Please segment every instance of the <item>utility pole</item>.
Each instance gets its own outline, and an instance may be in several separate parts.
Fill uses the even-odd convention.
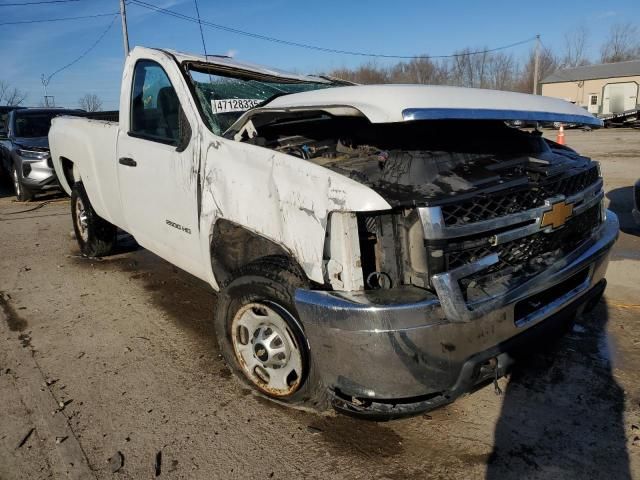
[[[48,93],[47,88],[50,80],[50,76],[48,79],[43,73],[41,76],[41,81],[43,86],[44,92],[44,107],[51,107],[55,106],[55,100],[53,96],[48,95]]]
[[[539,33],[536,37],[535,57],[534,64],[534,69],[533,90],[532,94],[536,95],[538,90],[539,63],[540,61],[540,37]]]
[[[129,53],[129,45],[128,32],[126,16],[126,11],[125,0],[120,0],[120,12],[122,24],[123,40],[124,45],[125,57],[127,57]]]

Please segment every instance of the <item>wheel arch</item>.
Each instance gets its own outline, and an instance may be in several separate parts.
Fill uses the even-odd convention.
[[[62,156],[58,159],[58,168],[54,168],[58,177],[58,180],[61,186],[70,197],[75,183],[81,181],[80,175],[76,164],[69,158]],[[55,161],[53,166],[55,167]]]
[[[218,219],[212,227],[210,236],[209,249],[212,272],[218,285],[221,289],[234,278],[234,273],[250,263],[264,257],[273,256],[281,256],[286,258],[293,268],[306,278],[309,279],[304,270],[292,252],[282,245],[245,227],[226,219]]]

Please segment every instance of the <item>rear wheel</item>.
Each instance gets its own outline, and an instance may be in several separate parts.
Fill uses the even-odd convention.
[[[33,198],[33,194],[23,185],[20,179],[17,168],[14,164],[11,173],[15,193],[17,201],[24,202],[31,200]]]
[[[82,183],[76,183],[72,189],[71,204],[71,210],[75,234],[82,254],[91,257],[99,257],[108,255],[111,253],[116,242],[116,235],[117,231],[116,227],[99,216],[92,207]]]
[[[281,403],[323,409],[328,406],[326,394],[312,363],[306,338],[296,312],[293,296],[296,288],[304,286],[307,282],[303,275],[290,265],[286,257],[272,256],[258,260],[241,269],[234,278],[222,291],[218,299],[215,321],[216,332],[222,353],[228,364],[243,381],[264,396]]]

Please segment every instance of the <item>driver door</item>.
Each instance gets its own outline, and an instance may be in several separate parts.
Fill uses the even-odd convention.
[[[202,269],[199,234],[197,196],[198,174],[191,129],[183,112],[180,99],[165,70],[159,63],[149,60],[140,60],[135,64],[131,90],[129,119],[122,122],[117,147],[117,166],[123,210],[129,231],[141,245],[183,269],[201,277]]]

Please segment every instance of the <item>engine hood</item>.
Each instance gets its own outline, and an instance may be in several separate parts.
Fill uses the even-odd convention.
[[[416,120],[445,120],[449,119],[472,120],[515,120],[582,124],[597,127],[602,126],[602,122],[584,109],[566,101],[550,97],[502,91],[444,86],[410,85],[357,85],[338,87],[286,95],[277,98],[262,107],[249,110],[228,131],[237,131],[250,119],[260,115],[280,111],[323,110],[335,115],[365,116],[371,123],[385,123],[404,122]]]
[[[12,142],[19,148],[29,149],[30,148],[35,149],[41,151],[48,151],[49,147],[49,142],[48,137],[16,137]]]

